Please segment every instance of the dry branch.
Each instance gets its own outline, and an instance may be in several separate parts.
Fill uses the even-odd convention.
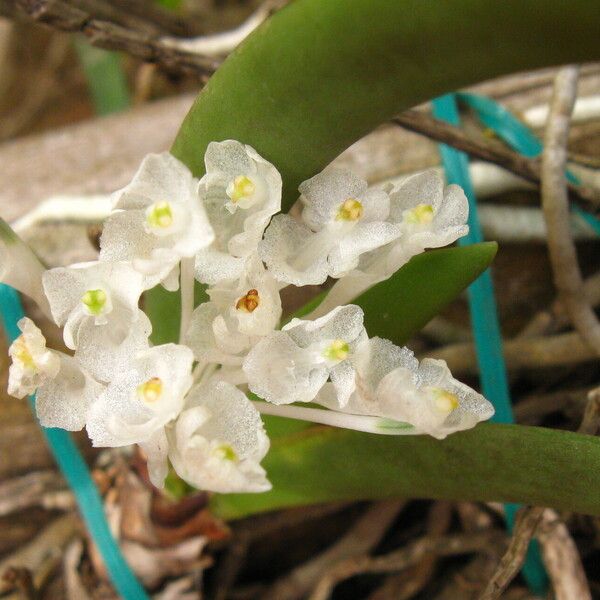
[[[571,66],[560,71],[556,78],[554,93],[544,140],[544,151],[542,157],[542,203],[548,231],[548,246],[555,284],[558,290],[559,299],[563,304],[571,322],[586,343],[600,355],[600,323],[586,298],[583,281],[577,258],[577,254],[568,223],[569,215],[569,207],[565,173],[567,158],[567,146],[571,115],[577,93],[578,68]]]
[[[519,571],[524,562],[529,544],[541,520],[544,509],[538,507],[522,508],[518,513],[515,526],[508,549],[502,558],[494,574],[483,592],[479,597],[479,600],[495,600],[500,597]]]
[[[592,596],[577,548],[565,524],[559,518],[556,512],[547,508],[543,513],[542,519],[538,529],[537,537],[541,547],[542,556],[552,584],[556,600],[591,600]]]
[[[264,600],[297,600],[303,597],[315,584],[327,569],[350,557],[359,557],[371,551],[379,542],[405,505],[404,501],[395,500],[374,503],[349,531],[331,547],[307,562],[297,567],[290,573],[274,583],[272,587],[263,596]]]
[[[487,162],[494,163],[531,182],[539,185],[541,181],[541,172],[539,160],[526,158],[494,140],[475,139],[461,129],[432,117],[423,111],[415,110],[408,110],[396,117],[394,122],[404,128],[420,134],[437,141],[451,146]],[[598,210],[600,203],[600,196],[597,191],[588,187],[574,184],[569,184],[570,189],[581,199],[584,207],[591,210]]]
[[[547,337],[523,338],[516,338],[505,341],[504,346],[504,353],[508,370],[516,370],[524,368],[543,368],[584,363],[596,359],[596,353],[583,342],[578,333],[566,333]],[[470,343],[457,343],[429,352],[428,356],[446,361],[450,369],[457,374],[474,374],[478,373],[474,346]]]
[[[147,62],[155,62],[172,71],[185,71],[207,77],[220,65],[220,60],[179,49],[163,41],[161,36],[99,18],[82,9],[62,0],[15,0],[18,7],[27,15],[36,21],[66,32],[84,34],[93,45],[112,50],[124,51]]]
[[[415,564],[427,555],[448,556],[476,553],[493,554],[506,539],[504,534],[496,530],[491,530],[486,532],[443,536],[426,536],[421,538],[401,549],[385,555],[374,557],[363,557],[351,559],[338,564],[322,578],[309,600],[327,600],[335,586],[343,580],[360,574],[373,573],[390,573],[405,569]]]

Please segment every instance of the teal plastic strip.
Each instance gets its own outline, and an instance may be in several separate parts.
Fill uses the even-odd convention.
[[[126,600],[148,600],[149,597],[125,560],[110,530],[106,520],[102,501],[85,462],[70,435],[62,429],[40,427],[65,479],[75,495],[80,512],[89,533],[101,555],[110,578],[118,593]],[[0,317],[9,342],[14,341],[21,333],[16,323],[25,315],[18,293],[13,288],[0,283]],[[30,396],[30,403],[35,414],[35,396]]]
[[[493,420],[497,422],[508,423],[514,422],[506,369],[503,353],[502,338],[498,318],[492,278],[488,268],[468,289],[469,305],[477,358],[480,373],[482,392],[493,404],[496,410]],[[439,147],[448,182],[460,185],[464,190],[469,202],[469,234],[459,240],[459,245],[468,245],[484,241],[478,215],[476,198],[469,174],[469,163],[467,155],[443,144]],[[531,543],[523,569],[523,574],[531,590],[537,594],[544,594],[547,588],[548,582],[537,544]],[[450,94],[433,100],[433,112],[435,117],[456,126],[461,125],[455,95]],[[506,520],[509,530],[513,528],[516,513],[520,505],[506,504],[505,509]]]
[[[457,98],[472,109],[483,124],[490,129],[501,139],[514,150],[527,157],[532,158],[540,156],[543,150],[543,144],[526,125],[521,122],[517,117],[504,107],[490,98],[470,93],[456,93]],[[587,223],[589,227],[593,229],[597,235],[600,235],[600,219],[574,205],[571,210]],[[579,184],[579,179],[571,172],[567,171],[566,176],[571,183]]]

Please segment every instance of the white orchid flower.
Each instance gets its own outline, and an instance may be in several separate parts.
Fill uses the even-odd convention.
[[[57,376],[40,386],[37,391],[35,404],[38,418],[43,427],[57,427],[71,431],[80,431],[86,424],[90,409],[104,390],[105,386],[95,380],[84,370],[80,366],[74,358],[62,353],[56,352],[60,359],[60,368]]]
[[[215,382],[193,389],[190,393],[186,407],[173,426],[166,432],[169,439],[169,459],[178,475],[191,485],[199,489],[223,493],[240,492],[263,492],[271,488],[264,469],[259,465],[269,449],[269,440],[265,432],[260,415],[253,405],[239,389],[225,382]]]
[[[131,183],[121,190],[115,193],[114,212],[105,222],[101,242],[101,259],[108,261],[130,261],[134,268],[146,276],[145,288],[152,287],[161,281],[167,289],[174,291],[178,288],[178,264],[181,259],[194,257],[197,252],[211,244],[214,239],[214,233],[198,194],[198,182],[186,166],[169,153],[147,155]]]
[[[92,262],[51,269],[43,273],[43,285],[55,322],[60,326],[64,326],[64,342],[70,349],[77,349],[81,327],[90,322],[95,324],[97,333],[105,340],[107,333],[115,343],[119,344],[128,336],[131,325],[139,316],[138,303],[143,287],[143,276],[131,267],[128,263]]]
[[[41,262],[26,243],[20,238],[4,220],[0,218],[0,282],[7,284],[33,299],[48,317],[51,313],[42,285],[42,278],[45,268]]]
[[[164,344],[141,352],[130,361],[129,368],[116,374],[99,398],[91,407],[86,426],[89,435],[95,446],[106,446],[115,447],[146,442],[151,439],[181,412],[184,405],[186,395],[192,384],[191,370],[193,361],[192,351],[184,346],[173,344]]]
[[[12,361],[9,371],[8,393],[18,398],[33,394],[37,390],[35,405],[37,414],[41,424],[46,427],[59,427],[67,430],[76,431],[82,429],[85,424],[89,408],[104,388],[81,368],[75,359],[63,353],[47,348],[45,339],[40,330],[31,319],[24,317],[18,321],[18,326],[22,333],[10,346],[9,351]]]
[[[208,146],[205,157],[206,173],[201,181],[200,192],[216,237],[211,245],[198,253],[196,259],[196,279],[211,286],[223,280],[237,279],[242,273],[247,257],[256,252],[258,244],[271,217],[280,210],[282,182],[277,170],[251,147],[232,140],[220,142],[211,142]]]
[[[100,382],[108,383],[121,371],[128,369],[131,359],[141,352],[149,349],[149,336],[152,330],[152,326],[144,311],[138,310],[138,316],[128,329],[126,337],[120,341],[115,339],[109,327],[98,327],[92,319],[87,319],[83,321],[78,330],[78,345],[74,356],[83,369]]]
[[[402,234],[399,240],[391,245],[388,260],[388,271],[390,275],[414,256],[427,249],[447,246],[468,233],[467,219],[468,215],[468,201],[462,189],[457,185],[444,186],[444,181],[441,175],[434,169],[409,177],[390,193],[390,218],[402,228]]]
[[[403,433],[426,434],[441,439],[453,432],[473,427],[479,422],[490,418],[494,413],[493,406],[481,395],[453,378],[444,360],[424,359],[420,364],[409,349],[397,347],[389,341],[379,338],[372,338],[359,348],[353,359],[356,371],[356,388],[345,406],[341,406],[331,386],[324,387],[315,401],[331,409],[357,415],[382,418],[379,426],[381,430],[397,428],[401,422],[411,426]]]
[[[299,188],[304,206],[301,224],[289,215],[278,215],[270,225],[260,246],[260,252],[268,267],[281,282],[298,286],[323,283],[328,276],[339,278],[357,267],[361,255],[387,244],[399,237],[401,230],[400,226],[390,220],[390,200],[386,191],[379,189],[368,189],[367,183],[349,171],[331,168],[302,183]]]
[[[260,397],[274,404],[287,404],[295,402],[310,402],[330,377],[341,406],[345,404],[354,390],[354,371],[351,360],[356,349],[367,337],[363,324],[363,312],[358,306],[348,305],[335,309],[323,317],[314,321],[294,319],[281,330],[274,332],[259,341],[250,351],[243,364],[243,370],[247,377],[249,388]]]
[[[192,348],[197,359],[229,365],[241,365],[243,358],[250,348],[258,339],[271,333],[279,323],[282,311],[278,285],[274,279],[264,268],[260,260],[255,256],[248,259],[240,279],[229,282],[223,282],[208,290],[211,300],[197,307],[193,314],[186,339],[188,345]]]
[[[31,319],[24,317],[18,321],[18,326],[22,334],[9,346],[9,354],[12,360],[9,370],[8,393],[17,398],[23,398],[34,393],[39,386],[56,377],[60,368],[60,359],[57,353],[47,348],[45,338],[40,330]]]
[[[413,257],[426,249],[443,247],[450,244],[468,233],[468,201],[462,189],[456,185],[444,186],[444,180],[436,170],[429,170],[409,177],[394,188],[389,188],[389,215],[388,220],[401,230],[401,234],[390,243],[361,256],[356,267],[334,285],[323,302],[310,317],[316,317],[326,313],[335,306],[349,302],[374,285],[389,278]]]

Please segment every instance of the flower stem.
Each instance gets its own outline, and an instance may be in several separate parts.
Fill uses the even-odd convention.
[[[179,344],[183,343],[186,335],[194,308],[194,258],[183,258],[180,265],[180,280],[181,302],[181,318],[180,323]]]
[[[413,427],[404,423],[393,421],[379,417],[349,414],[328,410],[289,405],[275,405],[261,401],[252,401],[252,403],[260,413],[269,415],[308,421],[341,428],[351,429],[359,431],[388,435],[396,435],[415,434]]]

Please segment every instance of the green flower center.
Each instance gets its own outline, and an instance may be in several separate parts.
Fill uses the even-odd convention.
[[[349,221],[358,221],[362,217],[363,211],[363,207],[362,203],[358,200],[353,198],[349,198],[343,202],[338,210],[336,220]]]
[[[103,313],[107,301],[107,294],[103,289],[87,290],[81,300],[91,315],[97,316]]]
[[[449,414],[459,406],[459,401],[456,395],[441,388],[434,387],[431,391],[433,392],[434,402],[436,409],[443,413]]]
[[[234,179],[230,197],[233,202],[237,202],[243,199],[248,198],[254,194],[256,187],[252,180],[246,176],[238,176]]]
[[[404,221],[411,224],[428,224],[432,222],[434,215],[434,210],[432,205],[426,204],[419,204],[412,209],[405,212]]]
[[[340,361],[345,360],[348,356],[350,349],[348,343],[341,339],[336,339],[327,346],[323,352],[323,356],[327,359],[333,361]]]
[[[238,457],[237,454],[230,444],[221,444],[214,449],[213,452],[214,455],[222,459],[230,461],[237,461]]]
[[[148,210],[147,209],[146,219],[149,226],[156,229],[165,229],[171,227],[173,223],[173,214],[170,202],[158,202],[150,206]]]
[[[14,350],[14,359],[22,365],[25,369],[35,370],[36,366],[31,353],[26,343],[23,335],[20,335],[15,341],[13,346]]]

